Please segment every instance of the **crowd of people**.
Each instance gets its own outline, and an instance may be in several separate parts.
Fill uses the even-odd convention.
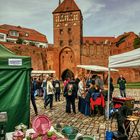
[[[73,113],[76,113],[75,103],[75,99],[78,98],[78,111],[84,114],[84,115],[91,116],[92,114],[96,114],[99,112],[101,114],[103,114],[103,109],[105,105],[104,100],[104,96],[103,98],[102,92],[104,88],[103,87],[104,84],[103,81],[100,76],[96,75],[96,77],[90,74],[86,77],[82,77],[82,76],[78,78],[74,79],[75,78],[69,78],[64,81],[64,83],[68,83],[64,85],[64,96],[66,99],[66,111],[67,113],[71,113],[71,105],[72,107]],[[95,106],[98,107],[98,112],[96,108],[96,110],[95,111]],[[76,81],[80,81],[78,83],[78,85]],[[98,102],[97,100],[98,97]]]
[[[78,111],[84,114],[85,115],[89,116],[98,114],[103,115],[104,113],[105,104],[104,85],[103,78],[102,80],[101,76],[89,74],[86,76],[81,76],[74,79],[74,77],[67,77],[63,82],[63,86],[61,86],[61,81],[56,77],[52,77],[48,75],[42,80],[36,78],[32,79],[31,84],[31,99],[35,112],[36,116],[38,113],[35,101],[36,96],[40,96],[43,97],[44,103],[44,108],[46,109],[48,105],[51,110],[53,109],[53,98],[54,98],[56,102],[61,100],[60,99],[60,94],[62,93],[65,98],[66,104],[66,110],[65,108],[66,113],[71,113],[72,111],[75,115],[76,113],[76,106],[75,101],[77,98],[78,102]],[[118,78],[117,82],[119,86],[121,96],[122,96],[126,97],[125,88],[126,81],[124,77],[122,75]],[[112,95],[114,90],[113,81],[112,77],[111,79],[110,77],[110,100],[112,99]]]
[[[55,101],[60,101],[60,94],[61,90],[60,86],[60,82],[56,77],[54,78],[48,75],[41,81],[40,79],[34,78],[31,80],[31,99],[34,109],[36,116],[38,113],[35,101],[36,96],[40,96],[43,97],[44,103],[44,107],[46,110],[46,108],[49,104],[51,110],[53,106],[53,97],[55,94]]]

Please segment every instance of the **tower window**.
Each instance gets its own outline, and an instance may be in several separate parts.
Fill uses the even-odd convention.
[[[64,15],[62,13],[60,17],[62,20],[64,17]]]
[[[63,34],[63,29],[61,29],[59,30],[60,34]]]
[[[70,16],[71,19],[73,16],[73,14],[71,12],[69,16]]]
[[[72,40],[69,40],[69,46],[72,46]]]
[[[60,46],[63,46],[63,40],[60,40]]]
[[[71,34],[72,30],[71,28],[68,28],[68,34]]]
[[[76,15],[78,14],[74,15],[74,20],[78,20],[78,15]]]

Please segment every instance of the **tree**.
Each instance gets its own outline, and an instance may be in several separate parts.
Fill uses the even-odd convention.
[[[29,45],[34,46],[35,46],[35,43],[34,42],[30,42]]]
[[[140,48],[140,37],[136,37],[138,38],[135,38],[133,44],[135,49]]]
[[[18,44],[23,44],[23,42],[24,40],[20,38],[18,38],[16,42]]]

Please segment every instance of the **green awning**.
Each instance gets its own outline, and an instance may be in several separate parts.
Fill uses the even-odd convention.
[[[14,54],[14,53],[10,51],[2,45],[0,45],[0,112],[7,112],[8,117],[8,121],[6,127],[6,131],[8,132],[13,131],[15,130],[15,126],[21,124],[19,123],[23,123],[28,126],[29,126],[30,116],[30,85],[31,65],[31,58],[28,56],[18,56]]]

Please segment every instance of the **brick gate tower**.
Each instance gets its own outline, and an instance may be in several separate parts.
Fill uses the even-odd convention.
[[[72,75],[76,73],[76,65],[80,64],[81,62],[80,58],[81,54],[81,49],[83,34],[83,19],[81,11],[76,4],[74,0],[64,0],[61,4],[59,1],[59,4],[57,8],[53,11],[53,22],[54,42],[54,47],[56,51],[55,55],[54,68],[56,71],[57,76],[60,78],[65,76]]]

